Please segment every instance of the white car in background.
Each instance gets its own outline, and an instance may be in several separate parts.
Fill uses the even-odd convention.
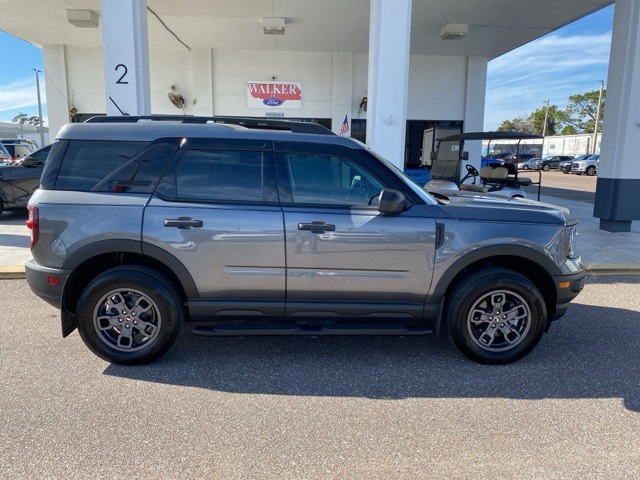
[[[532,165],[534,161],[540,160],[540,158],[534,157],[521,163],[518,163],[517,166],[518,170],[532,170],[533,166]]]
[[[589,176],[594,176],[597,172],[597,166],[599,158],[599,154],[589,156],[585,159],[573,162],[571,170],[574,174],[580,175],[585,174]]]

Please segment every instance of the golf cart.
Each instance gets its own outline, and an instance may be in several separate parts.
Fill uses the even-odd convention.
[[[537,135],[515,132],[475,132],[459,134],[438,139],[435,151],[431,152],[430,161],[427,165],[431,167],[430,180],[422,187],[429,192],[439,192],[463,191],[493,194],[515,198],[526,198],[523,187],[531,185],[538,185],[538,201],[540,197],[541,175],[538,171],[538,181],[534,182],[529,176],[518,177],[518,171],[517,164],[509,162],[499,163],[492,163],[490,159],[488,166],[482,167],[480,171],[470,164],[465,164],[466,174],[460,179],[461,168],[464,161],[468,161],[468,152],[464,151],[464,141],[489,140],[489,148],[492,140],[516,140],[516,146],[515,158],[518,158],[521,140],[540,139],[544,138]]]

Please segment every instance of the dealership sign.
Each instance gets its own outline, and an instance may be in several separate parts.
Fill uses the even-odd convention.
[[[274,109],[300,109],[302,106],[302,84],[299,82],[277,82],[249,81],[247,84],[247,99],[249,108]]]

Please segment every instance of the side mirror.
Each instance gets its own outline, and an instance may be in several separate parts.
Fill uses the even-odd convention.
[[[463,151],[462,153],[462,157],[460,158],[465,161],[469,159],[469,155],[468,151]]]
[[[430,160],[435,160],[437,156],[437,152],[435,151],[431,151],[430,154]]]
[[[403,211],[407,205],[406,197],[400,191],[393,189],[385,189],[381,191],[378,200],[378,212],[391,214]]]
[[[27,167],[33,167],[37,166],[37,162],[33,157],[27,156],[26,158],[25,156],[22,162],[22,166]]]

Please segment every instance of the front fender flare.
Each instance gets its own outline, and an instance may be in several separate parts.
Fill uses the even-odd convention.
[[[547,273],[550,277],[554,275],[562,275],[562,271],[555,262],[542,252],[534,250],[528,247],[519,245],[493,245],[476,249],[469,252],[457,260],[447,268],[435,285],[430,295],[430,299],[438,299],[445,295],[447,290],[453,281],[460,273],[471,265],[477,262],[493,258],[504,257],[511,257],[515,260],[520,259],[534,263]]]

